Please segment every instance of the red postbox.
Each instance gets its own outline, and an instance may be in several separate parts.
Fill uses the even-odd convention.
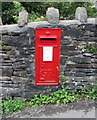
[[[61,33],[61,29],[59,28],[36,28],[35,33],[35,85],[58,85],[59,83],[59,78],[60,62],[60,47]]]

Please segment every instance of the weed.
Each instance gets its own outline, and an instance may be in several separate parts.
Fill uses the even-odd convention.
[[[90,45],[87,45],[85,49],[87,51],[92,52],[96,52],[97,51],[97,47],[94,47]]]
[[[26,100],[14,100],[11,99],[7,100],[2,100],[1,107],[2,110],[0,111],[1,115],[2,113],[7,114],[12,113],[16,111],[20,110],[24,107],[25,103],[23,102]]]
[[[4,42],[0,40],[0,46],[4,46]]]
[[[77,64],[84,64],[84,61],[77,61]]]
[[[60,79],[59,82],[62,88],[63,89],[67,89],[66,84],[69,83],[67,77],[63,75],[60,75]]]

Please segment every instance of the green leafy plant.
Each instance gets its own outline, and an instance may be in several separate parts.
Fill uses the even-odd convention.
[[[3,114],[3,104],[1,98],[0,101],[0,114]]]
[[[62,88],[63,89],[67,89],[69,87],[66,87],[66,84],[69,83],[67,77],[63,75],[59,75],[61,76],[58,78],[60,78],[59,82]]]
[[[77,64],[84,64],[84,61],[80,61],[82,60],[78,61],[77,60]]]
[[[45,21],[47,19],[45,17],[41,16],[37,13],[32,12],[34,13],[32,14],[30,14],[29,17],[29,22],[34,21],[34,22]]]
[[[15,100],[10,99],[6,100],[2,100],[2,101],[1,105],[2,109],[0,112],[6,114],[12,113],[22,109],[24,107],[25,103],[23,102],[26,100]]]
[[[19,13],[20,12],[23,10],[25,10],[25,9],[20,2],[12,1],[14,2],[6,2],[4,3],[3,1],[2,6],[2,16],[3,24],[10,24],[17,23],[18,19]]]
[[[97,47],[91,46],[92,45],[87,45],[85,49],[86,51],[93,52],[97,52]]]
[[[0,40],[0,46],[4,46],[4,42]]]

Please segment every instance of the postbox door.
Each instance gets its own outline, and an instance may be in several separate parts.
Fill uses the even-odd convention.
[[[37,44],[36,47],[36,55],[34,56],[36,56],[35,60],[36,58],[36,63],[35,78],[35,84],[38,85],[58,85],[59,78],[60,62],[60,48],[59,41],[57,44],[57,40],[54,44],[53,41],[52,44],[48,44],[48,42],[47,40],[47,44]],[[52,41],[55,40],[53,39],[49,39]]]

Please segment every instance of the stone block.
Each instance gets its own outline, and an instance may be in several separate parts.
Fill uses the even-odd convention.
[[[78,72],[74,75],[77,77],[85,77],[86,75],[86,73],[82,72]]]
[[[8,34],[11,34],[13,36],[19,36],[21,33],[21,31],[12,31]]]
[[[83,56],[90,57],[94,56],[93,55],[92,53],[83,53]]]
[[[0,81],[0,85],[1,83],[4,84],[12,84],[12,81],[6,81],[2,80],[4,81]]]
[[[26,71],[14,71],[13,74],[14,76],[21,77],[26,77]]]
[[[71,71],[69,72],[65,72],[64,75],[67,76],[71,76],[75,77],[73,76],[78,77],[85,77],[86,75],[86,73],[82,72],[76,72],[78,73]]]
[[[89,57],[76,57],[74,56],[69,59],[70,60],[77,63],[78,64],[82,64],[91,63],[91,58]]]
[[[88,73],[85,75],[90,76],[95,76],[95,75],[94,71],[93,73]]]
[[[72,44],[72,41],[67,40],[67,41],[62,39],[62,45],[68,45]]]
[[[4,45],[3,47],[2,45],[2,50],[6,51],[11,50],[15,47],[11,46],[8,46]]]
[[[97,26],[97,16],[95,19],[95,23]]]
[[[61,54],[65,56],[72,56],[81,55],[82,51],[76,51],[78,50],[72,51],[65,51],[65,49],[63,50],[61,50]]]
[[[72,43],[76,46],[80,46],[88,44],[84,41],[74,41],[74,43]]]
[[[5,62],[7,63],[2,62],[2,66],[10,66],[8,67],[12,66],[12,63],[9,63]]]
[[[7,35],[3,35],[2,38],[3,43],[4,41],[5,46],[2,46],[6,49],[5,47],[10,46],[11,46],[11,42],[13,42],[13,40],[11,36]]]
[[[97,10],[97,1],[95,1],[93,6],[91,7],[95,7]]]
[[[84,34],[86,36],[95,37],[95,32],[86,31]]]
[[[20,96],[20,89],[19,88],[9,87],[2,87],[2,94],[3,98],[5,96]]]
[[[27,68],[27,64],[25,62],[21,61],[13,63],[13,68],[14,70],[19,69],[26,69]]]
[[[3,25],[1,17],[0,18],[0,25]]]
[[[6,53],[9,55],[16,55],[16,51],[15,50],[11,50]]]
[[[95,24],[81,24],[80,26],[79,24],[79,29],[80,29],[84,31],[88,31],[95,32],[96,31],[96,27]]]
[[[1,84],[2,87],[6,87],[13,88],[19,88],[19,85],[11,83],[7,83],[5,84]]]
[[[65,37],[66,36],[70,36],[69,38],[70,40],[70,37],[74,38],[75,37],[79,37],[83,35],[83,31],[81,29],[75,28],[71,28],[73,29],[68,29],[65,31],[63,31],[63,36]]]
[[[15,76],[12,76],[11,79],[14,84],[24,84],[30,81],[27,80],[29,79],[27,78],[19,77]]]
[[[55,7],[51,7],[49,8],[48,8],[46,13],[46,17],[49,23],[54,24],[58,24],[59,22],[59,10],[54,8]]]
[[[91,64],[67,64],[66,68],[91,68]]]
[[[93,55],[97,55],[97,51],[92,51]]]
[[[97,37],[94,37],[84,36],[82,37],[76,38],[77,41],[81,41],[90,42],[96,42],[97,41]]]
[[[88,42],[88,45],[93,47],[97,47],[97,43],[93,42]]]
[[[74,77],[70,76],[68,77],[68,81],[71,81],[82,82],[83,84],[88,82],[92,82],[96,81],[96,77],[94,76],[88,76],[82,77],[78,77],[72,76]]]
[[[73,51],[77,50],[77,47],[73,45],[71,46],[61,45],[61,50],[64,51],[62,50],[67,51]]]
[[[38,86],[30,84],[26,84],[25,89],[22,94],[23,94],[24,97],[29,97],[27,98],[31,97],[36,94],[38,95],[41,94],[46,94],[44,95],[49,94],[53,91],[56,91],[58,88],[58,86],[48,86],[44,85]]]
[[[0,77],[0,81],[10,81],[11,79],[11,77],[2,77],[4,76]]]
[[[4,76],[11,77],[13,72],[13,69],[11,68],[3,68],[2,71],[2,76]],[[9,66],[8,65],[8,67],[9,67]]]
[[[92,58],[92,62],[97,63],[97,58],[93,59]]]
[[[65,65],[65,64],[68,59],[69,58],[65,56],[61,56],[61,64],[64,65]]]
[[[91,64],[92,68],[93,68],[97,69],[97,64],[93,63],[95,64]]]
[[[9,55],[0,53],[0,59],[5,59],[9,60],[10,59]]]
[[[83,23],[87,21],[87,12],[85,7],[78,7],[76,10],[75,15],[75,19],[78,20]]]
[[[32,74],[33,75],[34,74],[35,66],[32,62],[26,70],[27,74]]]
[[[75,72],[82,72],[87,73],[91,73],[95,72],[95,69],[89,68],[91,69],[80,68],[75,70],[77,71]],[[92,76],[92,75],[91,74],[91,76]]]
[[[18,26],[21,27],[25,26],[28,22],[28,12],[26,12],[25,10],[19,13],[19,15]]]
[[[69,71],[67,72],[68,71],[64,72],[64,75],[67,76],[75,76],[75,72],[70,71],[69,73]]]

